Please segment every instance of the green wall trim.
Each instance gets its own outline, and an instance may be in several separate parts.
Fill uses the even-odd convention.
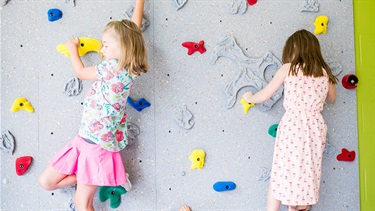
[[[374,63],[375,57],[375,49],[374,45],[375,35],[375,0],[353,0],[355,54],[356,60],[356,74],[359,79],[356,90],[357,98],[358,133],[359,162],[360,188],[360,205],[362,211],[375,210],[375,131],[375,67]]]

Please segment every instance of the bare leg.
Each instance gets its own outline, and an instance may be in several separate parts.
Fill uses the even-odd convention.
[[[268,190],[267,211],[278,211],[280,207],[281,202],[280,201],[273,198],[272,193],[271,180],[269,186]]]
[[[39,177],[39,182],[42,188],[46,189],[47,190],[53,190],[67,186],[72,185],[76,183],[76,175],[67,175],[60,173],[54,169],[50,164],[46,168]]]
[[[74,199],[75,207],[76,207],[78,211],[94,211],[93,203],[93,199],[97,190],[98,186],[93,185],[89,185],[77,184],[77,188],[76,193]]]

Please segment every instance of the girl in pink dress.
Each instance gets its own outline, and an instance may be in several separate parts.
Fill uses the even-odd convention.
[[[130,92],[133,86],[133,79],[142,73],[146,73],[149,69],[146,48],[141,29],[144,4],[144,0],[136,0],[136,4],[131,21],[123,19],[109,22],[106,26],[102,35],[103,48],[99,51],[103,54],[103,61],[95,66],[85,67],[82,62],[77,50],[80,43],[78,38],[72,38],[65,44],[69,50],[71,62],[76,76],[82,80],[95,80],[85,98],[83,105],[83,115],[78,134],[50,160],[49,164],[39,177],[39,183],[44,189],[53,190],[74,184],[78,184],[74,198],[75,207],[79,210],[94,210],[93,199],[98,186],[116,186],[129,184],[121,156],[120,151],[126,147],[128,138],[125,105]]]
[[[321,174],[321,167],[323,152],[325,146],[326,140],[327,127],[321,113],[326,99],[334,101],[336,97],[336,92],[335,85],[337,82],[337,77],[333,76],[330,68],[323,59],[318,39],[311,33],[305,30],[301,30],[296,32],[288,38],[283,49],[282,60],[284,64],[277,72],[274,77],[264,89],[255,94],[248,92],[242,96],[248,103],[260,103],[268,100],[279,87],[284,83],[284,107],[286,111],[278,125],[274,151],[270,183],[268,194],[267,211],[279,210],[280,203],[288,205],[289,211],[304,210],[310,210],[311,205],[318,203]]]

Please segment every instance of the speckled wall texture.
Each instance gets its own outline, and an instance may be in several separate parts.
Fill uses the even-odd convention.
[[[268,82],[276,70],[285,40],[295,31],[304,28],[312,32],[316,29],[313,24],[317,16],[324,15],[329,16],[328,33],[316,35],[321,43],[323,55],[332,65],[341,80],[344,75],[354,73],[353,17],[351,0],[278,0],[260,0],[251,7],[245,0],[189,0],[177,11],[179,0],[146,0],[144,17],[150,22],[144,33],[148,48],[151,71],[137,79],[131,97],[135,99],[144,98],[151,103],[150,107],[139,112],[129,106],[127,110],[129,121],[139,126],[140,134],[137,141],[123,151],[123,158],[134,188],[122,196],[121,210],[177,210],[180,205],[187,204],[194,210],[265,210],[268,185],[267,172],[271,167],[274,138],[267,133],[270,126],[278,123],[284,112],[282,105],[283,98],[270,104],[253,106],[248,114],[244,114],[242,106],[236,97],[248,90],[258,91],[256,86],[243,88],[238,84],[230,89],[226,87],[237,78],[243,65],[238,61],[247,57],[259,62],[274,62],[274,65],[263,66],[265,73],[249,68]],[[13,156],[1,150],[1,210],[67,210],[73,193],[69,191],[46,191],[40,188],[37,181],[39,175],[46,166],[49,159],[77,133],[82,111],[81,103],[92,82],[84,81],[81,95],[69,97],[63,93],[65,84],[74,76],[70,61],[56,50],[56,46],[73,36],[100,39],[102,30],[108,21],[126,17],[123,13],[133,5],[133,1],[106,0],[101,1],[77,0],[74,7],[72,1],[56,0],[10,0],[1,10],[1,134],[9,130],[17,140]],[[359,210],[358,159],[351,162],[340,162],[336,158],[343,147],[357,152],[356,91],[345,89],[340,82],[337,86],[338,96],[335,103],[326,103],[323,114],[328,126],[328,146],[323,161],[323,171],[319,202],[313,210]],[[244,54],[218,58],[214,64],[218,44],[225,39],[231,45],[236,43]],[[191,170],[189,156],[194,149],[202,149],[207,153],[204,168]],[[21,111],[12,113],[10,109],[16,97],[26,97],[33,106],[36,112]],[[18,176],[15,171],[15,159],[24,156],[33,156],[33,163],[23,176]],[[180,126],[176,120],[185,107],[191,112],[194,124],[190,130]],[[234,191],[215,192],[212,185],[218,181],[234,181],[237,186]],[[181,45],[185,42],[198,42],[204,39],[205,53],[196,52],[189,56],[187,48]],[[59,8],[64,16],[56,22],[48,22],[47,11],[52,8]],[[94,65],[100,60],[94,51],[85,55],[82,59],[86,65]],[[110,210],[108,201],[101,203],[97,196],[94,203],[97,210]],[[319,3],[318,12],[302,12],[303,5]],[[265,57],[268,52],[273,55],[272,59]]]

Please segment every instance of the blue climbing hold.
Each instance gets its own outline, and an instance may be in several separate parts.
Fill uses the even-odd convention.
[[[234,190],[236,188],[236,184],[234,182],[228,181],[220,181],[222,182],[217,182],[213,185],[213,189],[218,192],[220,192],[230,190]]]
[[[51,22],[59,20],[61,17],[62,19],[62,11],[58,9],[55,8],[53,9],[48,10],[48,20]]]
[[[277,132],[278,124],[275,124],[271,126],[268,131],[268,134],[275,138],[277,134]]]
[[[149,107],[151,105],[148,101],[143,98],[140,99],[134,102],[133,101],[129,96],[127,100],[128,104],[129,104],[135,109],[140,112],[141,111],[145,108]]]

